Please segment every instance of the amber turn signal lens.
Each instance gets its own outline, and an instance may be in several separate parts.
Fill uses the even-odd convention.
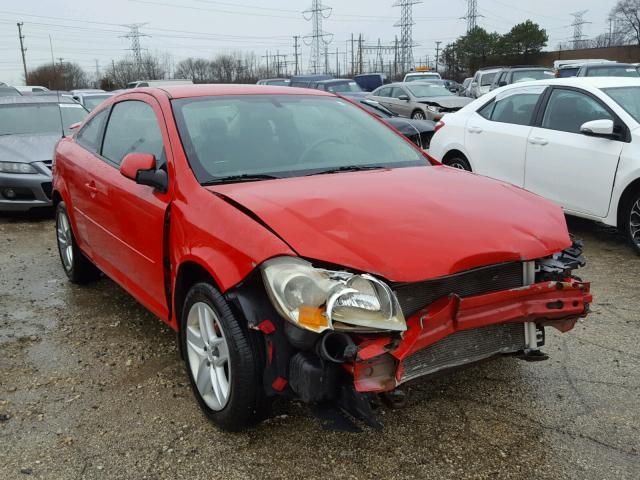
[[[327,318],[324,313],[324,309],[303,305],[299,307],[299,312],[298,323],[303,326],[313,330],[319,330],[329,326]]]

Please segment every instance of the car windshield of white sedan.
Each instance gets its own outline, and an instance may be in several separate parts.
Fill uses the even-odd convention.
[[[439,85],[434,84],[424,83],[418,84],[417,83],[405,87],[410,91],[412,95],[419,98],[426,97],[435,97],[450,96],[454,96],[454,94],[444,87]]]
[[[640,123],[640,86],[632,86],[630,87],[622,87],[606,88],[602,90],[617,103],[638,122]]]
[[[550,70],[523,70],[519,71],[514,71],[512,76],[513,78],[513,83],[516,83],[528,81],[542,80],[547,79],[554,78],[554,72]]]
[[[179,131],[190,165],[200,183],[207,184],[289,177],[343,171],[427,165],[426,158],[401,137],[378,120],[346,100],[330,97],[291,95],[272,96],[262,95],[243,95],[220,97],[201,97],[173,100],[173,107]]]
[[[0,107],[0,135],[62,133],[64,125],[65,134],[70,133],[70,125],[82,121],[88,112],[79,104],[64,104],[48,103],[46,104],[13,104]]]

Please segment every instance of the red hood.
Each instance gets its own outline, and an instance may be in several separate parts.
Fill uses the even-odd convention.
[[[472,268],[508,261],[540,258],[562,250],[571,244],[562,210],[543,198],[507,184],[443,166],[433,166],[332,174],[207,187],[211,191],[227,197],[252,212],[288,243],[301,256],[376,274],[392,281],[411,282],[444,276]]]

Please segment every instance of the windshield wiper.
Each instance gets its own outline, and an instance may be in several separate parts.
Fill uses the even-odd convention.
[[[234,183],[265,180],[278,179],[283,178],[277,176],[265,174],[242,174],[240,175],[236,175],[221,177],[215,177],[201,184],[205,186],[227,183]]]
[[[350,166],[343,166],[331,169],[325,170],[307,175],[308,176],[337,173],[344,172],[353,172],[371,170],[384,169],[389,168],[384,166],[362,165],[354,165]]]

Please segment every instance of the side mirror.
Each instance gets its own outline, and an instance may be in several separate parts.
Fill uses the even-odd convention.
[[[595,120],[584,123],[580,128],[580,132],[585,135],[589,136],[609,138],[614,138],[614,121],[607,119],[602,119],[600,120]]]
[[[156,168],[156,159],[153,154],[133,152],[126,155],[123,159],[120,167],[120,171],[122,175],[136,182],[137,184],[150,186],[163,193],[167,192],[168,184],[168,179],[166,171]]]
[[[400,95],[398,98],[399,100],[404,101],[409,101],[410,99],[408,95]]]

